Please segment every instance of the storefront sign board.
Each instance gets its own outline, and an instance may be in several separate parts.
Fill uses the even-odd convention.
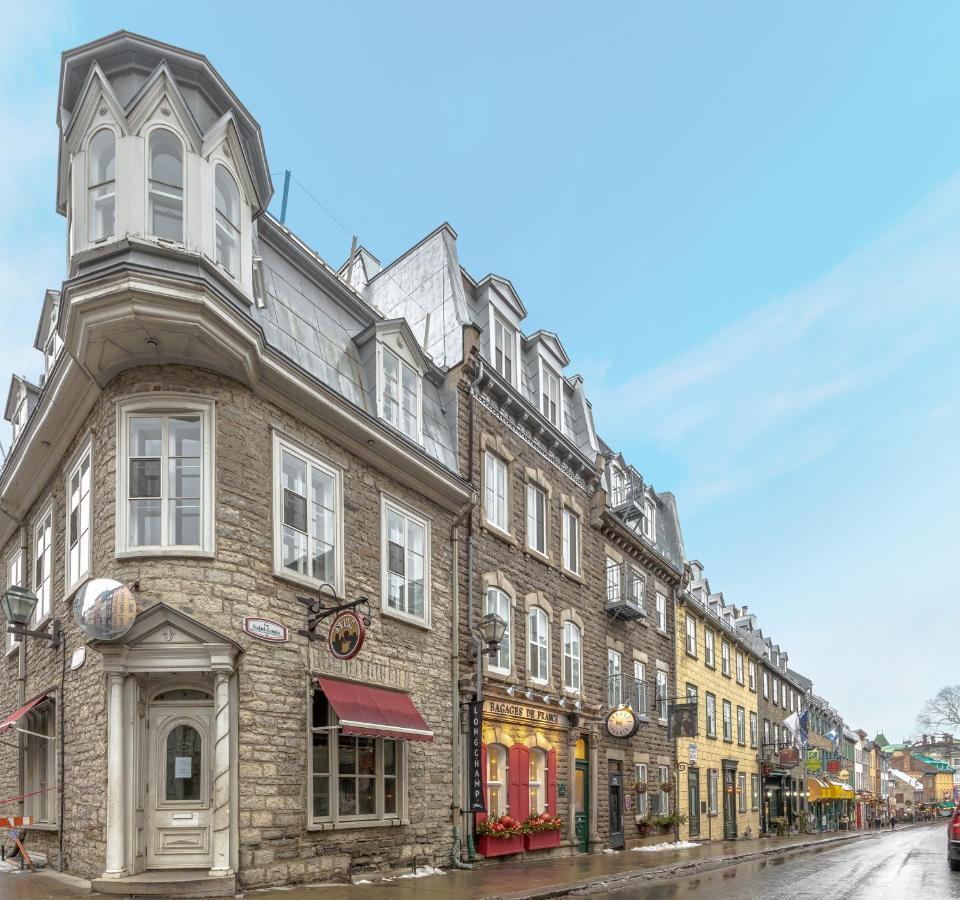
[[[287,642],[289,637],[288,629],[282,624],[274,621],[259,617],[248,616],[243,618],[243,631],[251,636],[267,642]]]
[[[469,773],[468,784],[469,812],[485,812],[485,800],[483,792],[482,774],[482,743],[483,701],[473,701],[468,704],[468,741]]]
[[[496,700],[486,700],[483,705],[484,712],[493,716],[521,719],[530,723],[559,726],[561,722],[560,714],[552,710],[529,706],[525,704]]]

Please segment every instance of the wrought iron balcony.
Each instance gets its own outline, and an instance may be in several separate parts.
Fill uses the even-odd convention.
[[[607,702],[610,708],[626,705],[631,707],[642,721],[648,720],[650,711],[648,704],[647,682],[627,674],[608,676]]]
[[[605,609],[616,617],[631,620],[639,619],[646,615],[644,600],[645,579],[641,572],[629,563],[612,563],[608,561],[607,568],[607,597]]]

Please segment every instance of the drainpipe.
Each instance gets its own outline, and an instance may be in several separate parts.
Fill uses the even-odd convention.
[[[672,637],[671,641],[673,665],[674,688],[671,693],[668,677],[668,696],[678,696],[678,689],[679,663],[677,653],[677,602],[678,588],[674,587],[672,592],[673,596],[673,622],[670,630]],[[677,741],[674,737],[672,747],[675,757],[676,784],[675,795],[675,813],[679,819],[681,783],[679,764],[679,754],[677,750]],[[679,843],[680,837],[680,825],[678,820],[674,825],[675,839]],[[690,818],[688,809],[688,830]],[[670,729],[668,720],[668,734]],[[683,586],[681,581],[680,589]]]
[[[451,583],[452,588],[451,641],[451,706],[453,718],[451,742],[452,770],[452,831],[451,866],[460,869],[473,869],[472,865],[461,861],[461,821],[462,817],[461,796],[461,763],[459,672],[459,549],[458,530],[471,513],[476,501],[473,496],[469,502],[451,525],[450,538],[452,565]]]

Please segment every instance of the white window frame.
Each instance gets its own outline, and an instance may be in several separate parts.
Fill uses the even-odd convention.
[[[563,396],[560,375],[541,359],[540,363],[541,369],[540,376],[541,380],[540,387],[540,410],[542,414],[556,429],[560,430],[563,418],[562,402]],[[555,416],[551,415],[550,404],[555,405]]]
[[[738,684],[743,685],[744,683],[744,657],[741,651],[736,651],[735,656],[735,677]]]
[[[312,721],[313,698],[310,692],[307,704],[307,831],[368,826],[390,827],[407,823],[407,787],[408,783],[406,741],[394,740],[396,751],[396,776],[396,786],[397,807],[395,813],[387,814],[383,813],[384,783],[384,760],[383,745],[389,738],[376,738],[376,797],[377,813],[373,815],[341,815],[339,808],[339,724],[315,726]],[[312,734],[323,731],[329,735],[328,752],[329,773],[320,773],[327,774],[330,780],[329,791],[330,815],[313,817],[314,777],[312,743]],[[328,702],[330,718],[337,722],[336,712]]]
[[[610,708],[618,707],[623,704],[622,689],[622,654],[613,648],[608,648],[608,666],[607,673],[608,677],[607,696],[607,701]]]
[[[769,679],[768,674],[765,669],[762,673],[762,695],[764,699],[769,699]]]
[[[423,444],[423,376],[419,370],[394,350],[379,341],[377,345],[377,395],[378,413],[381,419],[389,424],[400,433],[419,444]],[[404,366],[415,375],[417,388],[416,409],[416,434],[412,435],[403,429],[402,423],[403,417],[403,372]],[[396,421],[391,420],[386,414],[384,399],[386,380],[385,362],[386,354],[393,356],[398,362],[398,377],[397,414]]]
[[[507,676],[511,675],[513,658],[512,649],[513,619],[513,602],[509,594],[501,588],[491,585],[487,587],[484,599],[484,607],[485,613],[494,612],[505,620],[505,630],[497,653],[487,657],[487,667],[488,671]],[[507,666],[499,665],[505,653]],[[497,600],[495,604],[491,604],[491,595],[495,595]],[[500,607],[505,607],[505,616]]]
[[[644,501],[643,509],[644,513],[642,521],[642,532],[643,536],[652,543],[656,543],[656,510],[655,503],[647,497]]]
[[[537,684],[546,685],[550,680],[551,661],[550,644],[550,619],[546,610],[539,606],[535,605],[529,608],[527,612],[527,670],[528,680]],[[532,625],[534,619],[537,623],[537,634],[534,638]],[[541,652],[543,656],[543,667],[545,671],[541,671]]]
[[[611,557],[606,556],[606,582],[607,604],[618,603],[622,597],[621,574],[621,563]]]
[[[776,705],[780,705],[780,683],[778,678],[774,677],[772,679],[773,703]]]
[[[748,810],[747,785],[747,777],[746,773],[738,773],[738,813],[746,813]]]
[[[655,696],[657,699],[657,713],[658,721],[662,724],[666,724],[668,716],[668,706],[669,702],[666,698],[669,696],[668,681],[668,673],[664,670],[658,668],[655,677]]]
[[[647,705],[647,687],[645,677],[645,664],[638,660],[634,660],[634,690],[633,707],[638,716],[649,717],[649,711]]]
[[[510,468],[508,463],[498,455],[489,450],[484,450],[484,511],[486,523],[501,532],[510,534]],[[501,474],[503,491],[501,496],[500,489]]]
[[[755,810],[759,809],[760,788],[759,775],[754,772],[751,776],[751,810]]]
[[[90,577],[92,573],[93,471],[92,439],[87,439],[73,459],[67,470],[65,482],[65,526],[64,549],[65,591],[68,596],[82,583]],[[79,538],[77,548],[77,562],[74,564],[72,515],[74,504],[72,485],[74,477],[79,474],[85,461],[87,465],[88,487],[86,497],[86,518],[82,517],[83,501],[83,482],[81,477],[79,488],[80,494],[80,503],[77,515]],[[87,555],[85,566],[81,553],[84,530],[87,536]]]
[[[509,814],[509,753],[506,745],[491,743],[486,746],[487,764],[487,770],[484,774],[486,790],[485,805],[490,816]],[[499,780],[490,780],[490,766],[493,756],[497,756],[500,772]],[[492,786],[499,789],[500,804],[497,809],[492,809],[490,790]]]
[[[757,686],[757,674],[756,663],[754,660],[750,660],[748,664],[748,670],[749,688],[752,692],[756,692]]]
[[[118,136],[116,131],[108,126],[101,126],[93,131],[87,143],[86,178],[87,193],[86,200],[86,243],[92,245],[108,241],[117,234],[117,187],[119,171]],[[102,131],[110,134],[113,141],[114,171],[114,178],[93,184],[91,177],[93,160],[92,151],[93,142]],[[95,202],[107,198],[111,198],[113,202],[112,226],[109,232],[98,237],[93,237],[94,208]],[[97,195],[96,191],[111,185],[113,191]]]
[[[539,484],[529,481],[526,484],[527,526],[527,547],[545,557],[549,557],[549,499],[546,491]],[[537,526],[538,500],[542,500],[542,531],[543,543],[542,547],[537,545]]]
[[[750,730],[750,748],[757,748],[758,732],[758,714],[752,710],[750,713],[750,722],[749,726]]]
[[[117,433],[118,439],[116,541],[116,558],[153,556],[196,557],[211,557],[215,555],[216,404],[213,399],[194,395],[159,392],[122,398],[117,401]],[[167,544],[136,546],[129,546],[129,506],[127,495],[129,468],[128,423],[131,416],[173,416],[191,413],[200,413],[202,432],[200,527],[201,544],[192,546]],[[161,539],[167,540],[167,509],[169,497],[166,487],[168,478],[164,461],[168,458],[161,454]]]
[[[214,167],[214,258],[217,265],[233,279],[239,279],[241,260],[241,244],[243,200],[243,193],[240,187],[240,182],[230,168],[222,162],[217,162]],[[217,186],[217,176],[221,169],[236,189],[237,207],[237,222],[232,222],[220,209],[217,202],[219,193]],[[233,249],[234,267],[230,269],[220,257],[220,243],[218,238],[221,233],[225,236],[225,240],[230,241]]]
[[[53,557],[55,538],[54,504],[51,498],[34,520],[31,529],[31,551],[30,555],[32,566],[31,581],[37,601],[31,622],[33,628],[40,627],[53,613]],[[41,554],[39,533],[49,527],[49,532],[43,537],[44,543],[42,553],[44,557],[43,576],[38,576],[38,566]]]
[[[431,628],[432,607],[431,598],[432,567],[432,520],[382,493],[381,496],[381,613],[424,628]],[[424,530],[424,614],[421,618],[390,607],[388,601],[388,540],[387,513],[388,509],[420,525]]]
[[[688,613],[685,617],[685,650],[688,655],[697,659],[697,626],[696,619]]]
[[[731,673],[730,660],[730,643],[721,638],[721,670],[722,674],[729,677]]]
[[[564,689],[571,692],[578,693],[582,690],[583,678],[582,664],[583,650],[583,633],[579,625],[571,619],[564,620],[562,634],[563,648],[563,675]],[[571,677],[568,679],[568,660]],[[575,642],[568,639],[575,635]],[[568,653],[568,647],[575,647],[575,650],[571,649]]]
[[[609,480],[610,486],[609,505],[615,508],[623,504],[626,499],[626,476],[624,471],[616,464],[611,464],[609,471]]]
[[[344,537],[343,482],[342,470],[310,452],[291,438],[275,430],[272,442],[273,540],[273,576],[312,588],[320,587],[324,582],[313,576],[296,572],[283,566],[284,498],[282,484],[282,454],[285,452],[303,461],[307,467],[307,489],[309,493],[311,481],[310,470],[314,468],[331,477],[334,483],[335,549],[335,574],[332,586],[341,597],[344,592]],[[308,492],[307,505],[307,547],[309,556],[310,542],[315,536],[311,533],[312,517],[310,513],[310,496]]]
[[[746,711],[744,707],[738,705],[736,709],[736,718],[737,742],[739,746],[746,746]]]
[[[716,696],[708,691],[705,698],[706,721],[706,736],[712,738],[717,738],[717,723]]]
[[[666,595],[658,591],[656,594],[657,629],[665,634],[667,628],[667,600]]]
[[[569,507],[564,506],[562,513],[562,565],[565,570],[575,575],[580,575],[581,557],[581,524],[580,517],[577,512]],[[572,532],[574,539],[571,546],[571,524],[574,526]],[[571,566],[571,548],[575,551]]]
[[[724,741],[732,743],[733,739],[733,709],[731,701],[724,699],[722,702],[721,712],[722,724],[722,735]]]
[[[186,143],[182,135],[167,124],[161,124],[151,128],[145,136],[146,158],[145,162],[147,198],[146,203],[146,230],[149,235],[161,241],[183,245],[186,241],[187,223],[187,164]],[[160,131],[168,132],[179,142],[180,148],[181,185],[179,198],[173,191],[177,190],[176,186],[170,185],[153,178],[152,159],[152,138]],[[161,197],[167,196],[180,202],[180,238],[169,238],[158,235],[154,230],[154,195]]]
[[[546,812],[546,806],[547,756],[545,751],[537,747],[529,749],[527,778],[528,804],[528,810],[531,815]],[[534,796],[538,802],[534,804]]]
[[[715,655],[715,634],[712,629],[705,626],[704,631],[704,641],[705,649],[704,664],[714,669],[716,664]]]
[[[23,728],[33,734],[23,734],[24,793],[28,795],[24,800],[24,815],[31,816],[35,825],[56,826],[58,822],[59,802],[57,760],[58,726],[56,700],[49,696],[46,701],[26,715],[22,723]],[[43,733],[49,737],[40,737]]]
[[[18,547],[6,557],[5,566],[6,587],[20,586],[25,588],[24,561],[23,548]],[[19,647],[21,642],[19,638],[7,632],[6,653],[11,653]],[[7,621],[6,625],[13,624]]]
[[[637,805],[636,814],[637,818],[643,818],[647,816],[649,807],[648,800],[649,785],[647,782],[647,764],[637,763],[635,766],[635,781],[638,783],[647,783],[648,791],[639,792],[637,795]]]
[[[517,330],[511,325],[499,314],[493,312],[493,325],[491,339],[491,360],[496,371],[512,385],[516,385],[517,371],[516,342]],[[504,370],[508,367],[505,363],[509,363],[509,372]],[[503,366],[498,355],[502,356]]]
[[[719,811],[718,801],[719,773],[717,769],[708,769],[708,815],[717,815]]]

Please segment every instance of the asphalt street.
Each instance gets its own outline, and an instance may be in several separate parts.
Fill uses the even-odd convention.
[[[875,838],[721,868],[695,876],[628,888],[607,895],[622,900],[674,900],[678,898],[710,898],[714,900],[744,900],[779,897],[843,900],[904,900],[911,897],[941,900],[960,897],[960,873],[950,872],[946,860],[946,822],[942,824],[881,834]]]

